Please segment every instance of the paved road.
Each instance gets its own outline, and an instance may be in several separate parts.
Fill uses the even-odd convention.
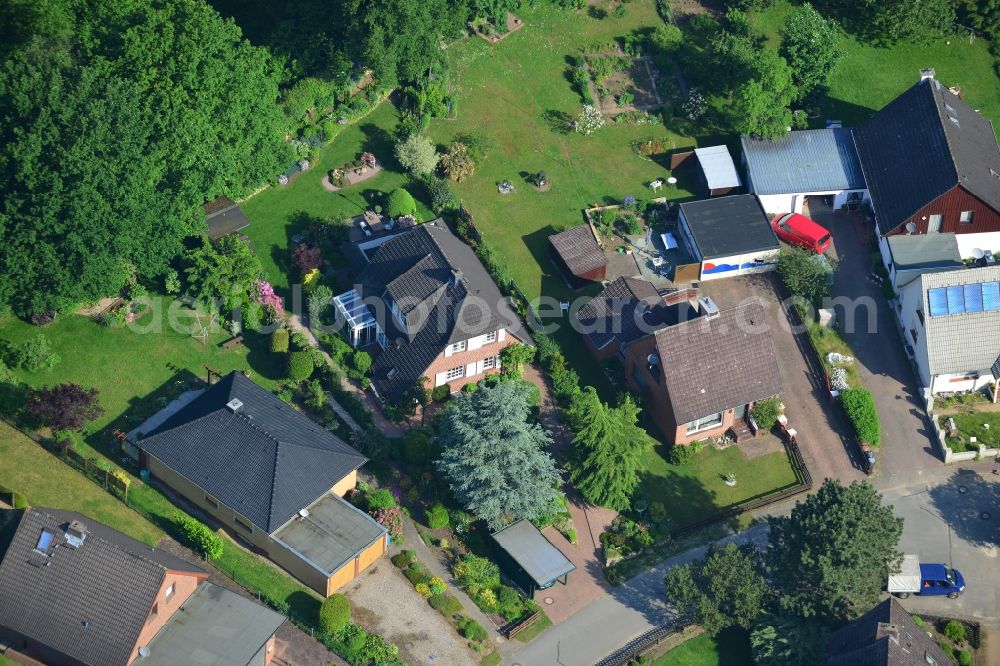
[[[872,254],[878,249],[865,241],[863,224],[856,223],[854,218],[813,209],[810,215],[832,231],[835,255],[840,262],[833,290],[834,297],[845,297],[858,304],[852,327],[843,307],[838,307],[838,318],[845,336],[857,359],[861,375],[875,399],[882,427],[882,440],[874,482],[880,488],[902,487],[918,481],[926,474],[939,468],[942,464],[932,446],[930,424],[920,403],[913,371],[906,355],[891,311],[881,289],[867,278],[876,260]],[[869,317],[865,302],[873,308],[873,316]]]
[[[952,615],[978,619],[993,626],[1000,626],[1000,575],[996,574],[1000,553],[1000,476],[993,474],[994,462],[981,462],[957,468],[943,468],[925,483],[886,492],[884,497],[904,520],[904,531],[900,546],[904,553],[917,553],[924,562],[943,562],[960,570],[966,578],[967,588],[963,596],[955,600],[939,597],[912,597],[902,602],[910,611],[943,615]]]
[[[530,643],[507,657],[504,663],[526,666],[590,666],[636,637],[655,627],[663,625],[675,617],[665,598],[663,581],[667,570],[674,566],[686,563],[703,556],[707,548],[699,547],[668,559],[597,600],[559,625],[548,630]],[[733,537],[718,542],[735,541],[740,544],[752,541],[762,547],[766,544],[768,528],[764,523]]]

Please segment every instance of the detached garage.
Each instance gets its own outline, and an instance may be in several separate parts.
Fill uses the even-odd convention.
[[[742,158],[748,191],[758,196],[764,210],[771,215],[790,212],[801,213],[807,197],[830,197],[834,211],[844,205],[859,205],[869,196],[851,130],[846,128],[829,128],[825,129],[794,131],[777,140],[771,140],[747,136],[741,137],[743,153]]]
[[[765,272],[776,269],[779,251],[779,243],[769,221],[756,197],[752,195],[736,195],[681,204],[678,223],[680,232],[696,262],[701,264],[700,279],[705,280],[736,275]]]

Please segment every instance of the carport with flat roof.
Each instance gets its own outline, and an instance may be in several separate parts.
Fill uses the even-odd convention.
[[[536,528],[528,520],[521,520],[491,535],[499,548],[504,571],[531,597],[537,589],[546,589],[558,582],[567,583],[569,573],[576,569],[575,565]]]

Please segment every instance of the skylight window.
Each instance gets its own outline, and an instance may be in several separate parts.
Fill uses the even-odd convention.
[[[42,553],[47,553],[52,543],[54,536],[53,532],[46,530],[41,531],[35,550]]]
[[[1000,311],[1000,282],[988,282],[929,289],[927,293],[929,315],[933,317],[961,314]]]

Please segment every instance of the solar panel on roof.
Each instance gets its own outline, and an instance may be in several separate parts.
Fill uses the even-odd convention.
[[[943,288],[929,288],[927,293],[929,314],[933,317],[970,313],[990,312],[1000,310],[1000,282],[991,282],[987,283],[974,283]]]

